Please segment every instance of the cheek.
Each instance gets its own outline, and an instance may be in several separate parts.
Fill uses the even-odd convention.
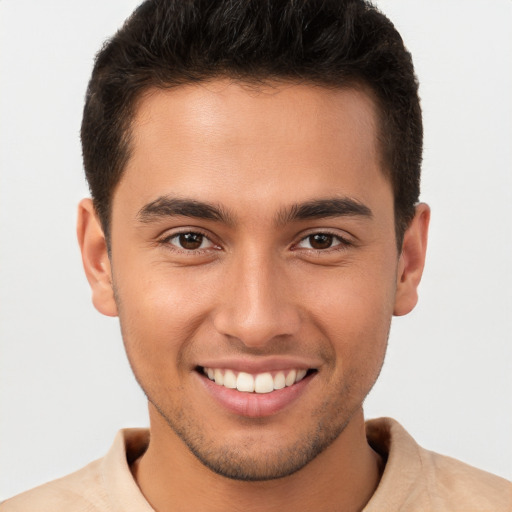
[[[201,327],[208,312],[208,308],[212,301],[211,294],[211,286],[202,286],[202,279],[195,280],[193,285],[186,271],[182,272],[174,270],[170,272],[162,268],[138,273],[137,277],[131,276],[128,280],[124,274],[114,274],[120,321],[125,345],[133,366],[147,365],[149,371],[157,372],[169,371],[169,363],[181,357],[189,342]]]
[[[331,344],[337,359],[336,363],[344,373],[352,370],[373,373],[379,370],[385,353],[394,304],[395,288],[395,273],[389,270],[394,268],[392,259],[390,266],[384,263],[350,268],[341,268],[333,269],[329,277],[321,278],[310,273],[303,278],[304,289],[314,290],[315,292],[303,293],[312,322],[322,331]],[[316,283],[322,283],[321,287],[312,287]]]
[[[353,335],[360,330],[369,331],[378,330],[380,324],[388,324],[393,310],[396,288],[395,261],[391,260],[389,264],[376,262],[371,265],[354,263],[344,267],[328,269],[321,269],[305,272],[298,280],[301,290],[298,294],[311,312],[326,324],[334,326],[342,332],[347,333],[354,329]]]

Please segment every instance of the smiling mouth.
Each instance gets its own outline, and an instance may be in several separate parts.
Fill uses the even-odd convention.
[[[198,367],[197,370],[202,373],[217,385],[230,389],[235,389],[241,392],[248,393],[256,393],[263,394],[290,387],[317,372],[317,369],[290,369],[281,371],[252,374],[244,372],[238,372],[228,369]]]

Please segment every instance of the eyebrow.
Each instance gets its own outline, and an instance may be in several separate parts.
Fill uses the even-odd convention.
[[[234,224],[231,216],[226,210],[219,206],[191,199],[162,196],[146,205],[138,212],[137,216],[138,220],[144,223],[149,223],[164,218],[175,216],[182,216],[222,222],[229,224]]]
[[[358,201],[347,197],[341,198],[319,199],[295,204],[290,207],[283,210],[277,215],[277,223],[284,224],[300,220],[315,219],[345,216],[357,216],[369,218],[373,218],[373,213],[369,207]]]
[[[215,221],[233,225],[235,223],[231,214],[221,206],[191,199],[162,196],[147,204],[140,209],[137,215],[138,220],[143,223],[148,223],[169,217],[178,216],[190,217],[199,219]],[[294,204],[278,212],[276,219],[276,224],[281,225],[301,220],[346,216],[358,216],[370,218],[374,215],[369,207],[358,201],[351,198],[330,198],[328,199],[320,199]]]

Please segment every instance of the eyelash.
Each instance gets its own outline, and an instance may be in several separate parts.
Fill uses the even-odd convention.
[[[219,245],[214,242],[208,234],[200,230],[183,230],[166,236],[159,240],[158,243],[170,250],[189,255],[194,255],[201,254],[213,248],[219,250]],[[328,230],[321,230],[312,232],[300,238],[298,242],[292,244],[291,249],[295,251],[299,251],[304,250],[318,255],[338,251],[342,251],[353,245],[351,241],[339,235]],[[181,236],[182,235],[198,235],[209,241],[212,247],[195,249],[185,249],[169,242]],[[304,248],[297,247],[302,243],[315,235],[323,235],[331,237],[338,242],[336,245],[328,247],[324,249]]]
[[[328,230],[321,230],[312,232],[301,238],[298,242],[292,246],[297,248],[293,250],[301,250],[302,248],[298,247],[298,245],[310,238],[319,235],[324,235],[332,238],[334,244],[334,240],[335,241],[339,242],[335,245],[331,246],[324,249],[316,249],[312,248],[303,250],[311,251],[318,255],[326,253],[330,253],[336,251],[342,251],[353,245],[353,243],[347,239],[340,235],[332,232]]]
[[[219,247],[213,242],[210,236],[200,230],[196,229],[193,230],[189,229],[172,233],[158,240],[158,244],[166,247],[167,249],[188,255],[192,255],[201,254],[210,249]],[[186,249],[177,245],[170,243],[170,241],[179,237],[182,235],[198,235],[202,237],[211,243],[212,247],[205,248],[201,249]]]

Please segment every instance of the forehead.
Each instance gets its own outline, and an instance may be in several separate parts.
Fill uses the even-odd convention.
[[[119,188],[123,188],[127,182],[139,190],[138,199],[143,203],[154,200],[156,196],[168,193],[193,194],[198,200],[209,199],[214,192],[220,202],[230,194],[247,201],[270,194],[279,194],[284,202],[289,195],[291,201],[307,200],[312,195],[333,196],[333,187],[343,185],[334,193],[363,195],[383,179],[378,150],[376,109],[371,96],[363,90],[353,88],[337,89],[308,84],[272,83],[258,86],[225,80],[218,80],[164,90],[152,88],[139,99],[131,130],[131,155]]]
[[[341,135],[346,141],[349,129],[354,139],[367,142],[373,151],[376,141],[376,108],[368,90],[353,88],[329,88],[318,85],[280,82],[257,84],[230,81],[223,79],[165,89],[151,89],[145,92],[138,102],[132,126],[135,146],[150,142],[158,143],[167,137],[167,145],[176,139],[176,146],[188,141],[196,145],[199,141],[210,146],[230,144],[235,147],[242,146],[245,150],[262,141],[270,143],[270,147],[281,146],[283,141],[288,141],[290,145],[306,140],[317,143],[328,142]],[[158,137],[154,137],[153,128],[158,130]],[[327,130],[331,136],[326,139]]]

